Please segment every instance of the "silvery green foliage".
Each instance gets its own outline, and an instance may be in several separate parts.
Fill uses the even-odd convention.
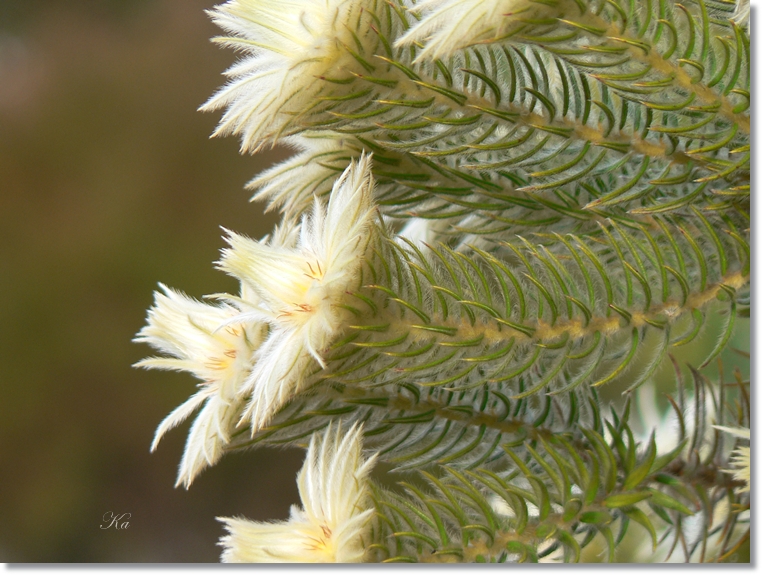
[[[205,107],[226,109],[217,133],[240,135],[244,152],[279,143],[294,148],[294,156],[251,180],[257,197],[282,213],[283,223],[271,238],[258,242],[232,234],[219,266],[241,281],[242,291],[204,314],[225,315],[191,358],[195,305],[166,292],[191,318],[157,326],[169,301],[160,295],[140,338],[174,357],[142,365],[185,369],[206,380],[208,391],[170,416],[157,437],[210,397],[197,421],[215,421],[216,428],[188,447],[200,464],[180,469],[184,484],[226,451],[264,445],[304,445],[334,423],[362,430],[365,449],[392,471],[395,487],[373,486],[374,513],[368,524],[366,561],[487,561],[590,560],[623,552],[628,529],[643,529],[661,559],[682,555],[686,561],[728,560],[748,538],[749,385],[736,369],[735,384],[705,375],[731,341],[738,319],[749,316],[750,234],[750,77],[749,4],[722,0],[480,0],[230,0],[210,13],[242,56],[228,72],[230,80]],[[677,387],[666,423],[640,395],[663,365],[673,365]],[[224,386],[201,368],[218,349],[242,370]],[[679,349],[707,349],[697,365],[678,361],[672,354]],[[604,385],[625,391],[621,401],[603,400]],[[226,347],[228,335],[256,334],[256,339]],[[257,557],[267,556],[263,541],[251,541]],[[747,474],[736,472],[741,452]]]

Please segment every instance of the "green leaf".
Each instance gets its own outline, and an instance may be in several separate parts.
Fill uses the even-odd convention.
[[[581,557],[581,549],[580,545],[576,540],[572,534],[567,531],[559,529],[557,532],[557,539],[568,549],[573,553],[573,562],[578,563]]]
[[[678,501],[670,496],[658,490],[652,488],[650,489],[651,497],[651,502],[653,505],[677,511],[685,515],[692,515],[695,513]]]
[[[644,460],[636,467],[631,471],[625,479],[623,487],[624,490],[631,490],[635,488],[650,474],[656,455],[656,446],[654,436],[654,434],[652,433]]]
[[[579,519],[582,523],[595,524],[607,524],[614,520],[611,514],[606,511],[589,511],[581,514]]]
[[[563,521],[567,523],[572,521],[579,513],[583,506],[582,500],[575,498],[568,500],[564,508]]]
[[[612,495],[603,500],[603,504],[607,507],[612,508],[616,508],[627,507],[649,498],[652,496],[652,492],[633,492],[629,493],[623,493]]]
[[[638,508],[634,507],[623,510],[627,517],[643,526],[648,531],[651,536],[652,542],[652,548],[655,552],[657,545],[657,536],[656,531],[652,523],[646,514]]]
[[[686,438],[681,441],[673,450],[666,454],[656,457],[653,463],[649,473],[654,474],[663,469],[678,457],[688,443],[688,439]]]

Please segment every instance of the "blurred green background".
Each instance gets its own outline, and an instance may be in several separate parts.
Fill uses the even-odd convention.
[[[294,476],[302,461],[301,451],[261,451],[226,457],[216,467],[203,473],[189,491],[172,487],[189,424],[168,434],[155,454],[147,452],[157,424],[196,389],[191,375],[136,370],[130,366],[152,350],[130,341],[143,324],[158,281],[196,296],[238,288],[233,280],[212,268],[222,244],[220,225],[260,238],[276,220],[250,201],[244,183],[269,164],[286,157],[287,151],[277,150],[254,157],[240,156],[236,139],[208,139],[219,116],[195,111],[224,82],[221,73],[236,57],[208,42],[218,32],[203,10],[214,6],[214,0],[0,0],[0,366],[0,562],[176,561],[218,561],[220,549],[214,545],[223,531],[214,516],[241,514],[253,519],[285,519],[290,504],[298,502]],[[127,531],[100,530],[106,512],[133,514]]]
[[[216,48],[208,40],[218,32],[204,12],[215,0],[0,0],[0,367],[0,562],[191,562],[218,561],[221,530],[215,516],[241,515],[260,520],[286,519],[290,505],[299,501],[294,480],[303,458],[301,450],[264,450],[227,456],[217,466],[202,473],[188,492],[172,487],[190,422],[167,434],[155,455],[147,452],[157,424],[195,390],[195,380],[188,374],[138,371],[129,366],[152,351],[130,341],[143,324],[159,281],[195,296],[238,289],[234,281],[212,268],[222,244],[220,225],[254,237],[267,234],[277,218],[249,200],[244,184],[256,173],[287,156],[288,150],[273,150],[254,157],[240,156],[235,138],[208,140],[220,114],[201,114],[195,110],[224,82],[220,74],[236,59],[234,53]],[[680,352],[682,360],[700,363],[717,339],[711,328],[701,344]],[[100,529],[105,513],[131,513],[129,529]],[[749,322],[738,320],[734,346],[749,350]],[[674,374],[666,364],[656,374],[660,390],[674,389]],[[723,354],[728,373],[739,363],[748,377],[748,364],[730,349]],[[617,399],[627,381],[601,391],[609,399]]]

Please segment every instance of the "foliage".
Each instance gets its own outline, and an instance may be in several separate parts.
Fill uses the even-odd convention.
[[[298,149],[292,158],[252,180],[257,196],[284,213],[280,236],[258,242],[233,237],[220,266],[242,281],[242,294],[218,296],[240,312],[220,325],[258,331],[264,341],[251,347],[235,399],[227,399],[205,463],[213,464],[222,452],[265,445],[304,445],[334,422],[362,425],[365,443],[394,479],[394,485],[373,484],[374,513],[365,561],[592,561],[584,550],[603,547],[605,558],[614,561],[633,522],[671,557],[680,548],[686,561],[728,560],[748,538],[749,500],[743,475],[726,473],[734,445],[713,424],[749,428],[749,386],[736,367],[733,384],[709,374],[750,308],[750,44],[743,3],[717,0],[453,0],[325,0],[271,4],[261,0],[232,0],[213,11],[213,19],[232,35],[220,40],[245,53],[208,108],[227,107],[218,132],[240,134],[246,152],[282,142]],[[676,443],[664,424],[636,430],[635,420],[652,417],[658,406],[634,400],[671,359],[678,388],[668,418],[678,429]],[[365,204],[354,206],[341,186],[365,186],[372,174],[379,217],[368,228]],[[293,319],[307,335],[303,347],[289,347],[283,326]],[[682,349],[702,349],[712,340],[698,366],[676,358]],[[345,260],[338,268],[332,246],[343,232]],[[608,387],[625,392],[622,400],[603,396]],[[316,292],[326,304],[308,303]]]

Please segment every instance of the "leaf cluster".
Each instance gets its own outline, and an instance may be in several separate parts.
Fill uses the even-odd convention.
[[[363,0],[363,9],[353,12],[353,43],[336,43],[343,65],[315,79],[317,97],[302,109],[278,108],[279,122],[256,145],[286,142],[300,149],[293,158],[257,177],[250,185],[293,222],[319,197],[329,194],[336,176],[364,152],[371,152],[380,218],[361,274],[340,305],[349,321],[304,378],[300,391],[257,433],[240,428],[226,449],[303,444],[334,420],[363,424],[365,441],[397,482],[388,488],[376,484],[369,559],[382,561],[471,562],[590,560],[587,549],[602,548],[613,562],[633,522],[669,557],[680,547],[686,560],[728,559],[748,537],[748,498],[727,473],[729,446],[712,424],[749,426],[748,381],[710,381],[701,370],[718,362],[741,318],[749,317],[750,243],[750,43],[748,31],[728,18],[735,4],[727,0],[529,0],[497,37],[481,37],[432,59],[422,43],[397,42],[421,17],[409,0]],[[634,405],[637,392],[670,359],[675,366],[677,397],[668,396],[679,438],[666,450],[662,429],[637,430],[631,411],[655,411],[655,406]],[[698,367],[680,365],[671,352],[706,340],[714,338]],[[403,224],[423,222],[426,238],[407,237]],[[625,391],[621,402],[604,401],[603,385]]]

